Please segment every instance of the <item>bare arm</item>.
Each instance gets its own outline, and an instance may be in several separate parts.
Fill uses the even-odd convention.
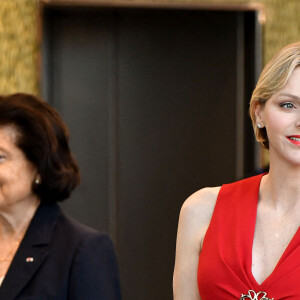
[[[197,279],[197,273],[199,256],[205,234],[210,222],[220,187],[216,187],[214,188],[206,188],[197,192],[188,198],[183,205],[180,213],[177,237],[175,265],[173,279],[173,291],[175,300],[201,300],[198,290]]]

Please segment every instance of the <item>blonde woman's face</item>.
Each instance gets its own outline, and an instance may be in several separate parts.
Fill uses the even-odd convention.
[[[300,166],[300,67],[297,67],[291,75],[285,87],[272,96],[263,106],[257,105],[255,111],[257,124],[258,123],[262,124],[266,129],[269,141],[270,161],[280,160],[290,164]]]

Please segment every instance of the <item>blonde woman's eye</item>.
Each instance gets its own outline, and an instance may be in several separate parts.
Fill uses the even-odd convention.
[[[291,109],[295,107],[292,103],[287,102],[285,103],[280,104],[280,106],[284,108]]]

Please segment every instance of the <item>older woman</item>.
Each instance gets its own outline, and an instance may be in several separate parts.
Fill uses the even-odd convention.
[[[299,228],[300,222],[300,43],[295,43],[284,48],[266,65],[254,90],[250,104],[250,112],[256,137],[263,147],[269,149],[270,165],[269,173],[256,176],[219,187],[201,189],[185,201],[180,214],[174,275],[174,299],[179,300],[243,299],[282,300],[300,300],[300,232]]]
[[[6,300],[19,299],[55,299],[59,300],[68,299],[93,299],[97,300],[120,299],[120,291],[116,259],[111,241],[105,234],[101,234],[72,220],[63,213],[57,203],[69,197],[73,189],[79,184],[80,178],[78,166],[71,153],[68,143],[68,132],[57,112],[45,102],[27,94],[15,94],[10,96],[0,97],[0,280],[1,284],[0,293],[0,299]]]

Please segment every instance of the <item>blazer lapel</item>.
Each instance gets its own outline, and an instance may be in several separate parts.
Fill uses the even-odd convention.
[[[46,259],[48,255],[48,251],[47,247],[51,239],[53,230],[60,212],[60,208],[57,204],[49,205],[43,205],[41,204],[37,210],[14,258],[2,284],[0,290],[0,299],[14,299],[21,291],[31,279]]]
[[[40,249],[29,248],[23,249],[22,253],[19,253],[15,258],[4,280],[0,289],[0,299],[14,299],[20,292],[30,280],[35,273],[46,258],[48,254],[46,251]],[[30,260],[33,259],[33,261]]]

